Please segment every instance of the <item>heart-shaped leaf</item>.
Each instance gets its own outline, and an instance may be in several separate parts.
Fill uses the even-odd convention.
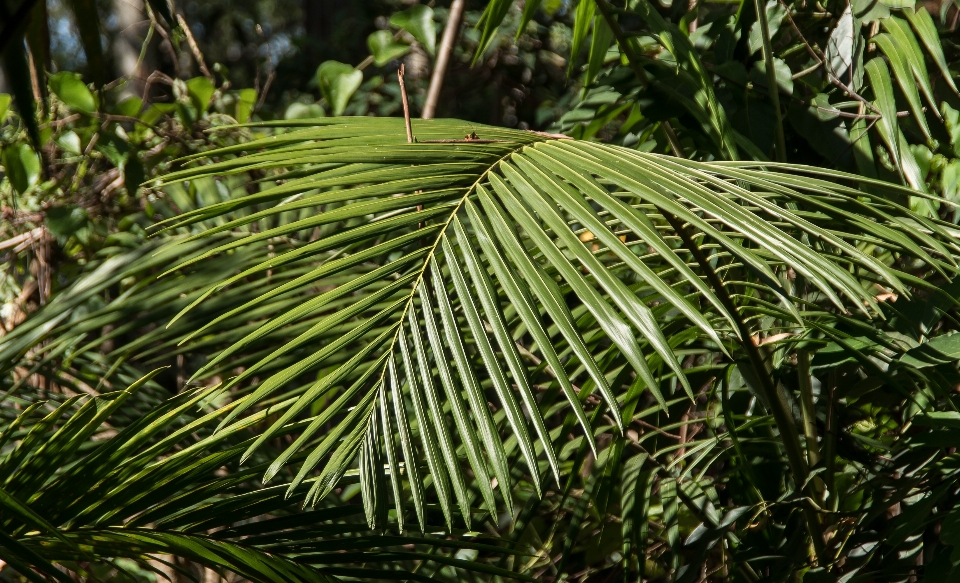
[[[410,46],[394,39],[393,34],[386,30],[381,30],[371,34],[367,40],[367,44],[377,66],[382,66],[394,59],[401,57],[409,52]]]
[[[362,83],[363,77],[362,72],[349,65],[333,60],[322,63],[318,68],[316,74],[321,93],[332,109],[334,117],[342,114],[352,96]]]
[[[427,6],[418,4],[404,11],[394,14],[390,19],[390,24],[409,32],[424,48],[431,55],[435,53],[436,39],[436,29],[433,19],[433,10]]]
[[[80,75],[73,72],[65,71],[51,75],[49,85],[53,92],[71,109],[87,113],[94,113],[97,108],[97,101],[93,94],[83,82]]]

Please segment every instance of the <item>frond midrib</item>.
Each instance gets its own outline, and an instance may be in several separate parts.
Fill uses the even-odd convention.
[[[414,301],[416,293],[424,279],[424,275],[432,260],[436,257],[436,253],[451,223],[465,203],[481,184],[504,160],[532,144],[523,143],[506,153],[489,166],[477,179],[474,183],[467,188],[464,194],[456,204],[440,229],[428,251],[411,289],[410,293],[397,321],[402,322]],[[397,328],[386,353],[393,352],[397,339],[402,331],[402,325]],[[383,383],[387,368],[384,364],[378,383]],[[548,140],[540,140],[534,143],[543,142]]]

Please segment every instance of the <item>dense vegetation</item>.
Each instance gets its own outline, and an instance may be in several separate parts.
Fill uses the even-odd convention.
[[[886,1],[651,2],[644,0],[389,2],[147,2],[142,6],[0,0],[0,50],[7,93],[0,93],[0,255],[0,579],[7,581],[510,581],[950,581],[960,576],[960,408],[960,286],[960,102],[957,4]]]

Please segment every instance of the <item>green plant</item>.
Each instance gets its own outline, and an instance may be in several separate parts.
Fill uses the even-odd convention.
[[[412,143],[400,119],[331,118],[250,124],[251,140],[194,154],[150,185],[157,208],[174,201],[179,214],[164,211],[151,243],[91,266],[63,293],[0,341],[9,391],[26,405],[44,397],[34,374],[65,386],[78,377],[128,383],[142,369],[176,358],[176,380],[146,385],[140,409],[154,411],[164,386],[201,385],[173,400],[196,399],[207,415],[200,443],[213,444],[240,425],[251,428],[230,450],[228,470],[253,496],[290,496],[285,505],[250,512],[305,517],[292,505],[334,509],[359,494],[371,547],[384,547],[412,532],[442,531],[422,539],[438,562],[450,560],[439,545],[461,545],[465,531],[485,530],[507,541],[510,554],[485,547],[463,575],[434,570],[434,577],[529,577],[540,580],[808,581],[951,580],[958,541],[956,430],[958,255],[955,205],[956,103],[951,74],[954,46],[940,40],[927,13],[852,6],[680,6],[662,12],[643,1],[621,4],[580,1],[574,14],[571,62],[589,45],[583,99],[559,124],[578,139],[445,120],[412,122]],[[476,45],[482,48],[511,10],[525,27],[538,8],[490,2]],[[76,308],[119,286],[123,292],[69,322]],[[403,558],[385,552],[369,560],[420,574]],[[43,533],[19,529],[17,544],[36,545]],[[168,494],[199,497],[207,491],[190,484]],[[937,69],[943,81],[926,88],[922,72]],[[251,579],[271,578],[241,565],[233,570]],[[189,535],[215,537],[209,523]],[[211,512],[229,512],[226,502],[213,502]],[[107,260],[124,269],[105,277]]]
[[[845,549],[826,545],[820,511],[837,501],[837,467],[822,466],[808,479],[821,457],[810,385],[809,353],[831,347],[864,362],[853,369],[862,382],[943,393],[925,367],[955,359],[917,333],[911,343],[899,329],[884,326],[900,308],[879,296],[933,294],[950,310],[955,301],[947,286],[955,269],[951,226],[910,211],[906,201],[917,192],[853,175],[774,163],[699,163],[596,144],[484,127],[477,138],[457,139],[466,126],[457,122],[414,123],[417,143],[407,144],[399,120],[328,119],[241,147],[260,152],[169,174],[166,183],[280,167],[276,185],[250,196],[197,209],[172,221],[178,228],[254,205],[283,201],[190,237],[199,240],[300,208],[325,208],[322,212],[214,247],[179,265],[232,254],[251,244],[330,224],[340,225],[336,234],[278,255],[209,286],[194,305],[251,276],[337,251],[336,258],[225,313],[229,316],[351,268],[349,280],[264,323],[206,364],[217,367],[252,342],[279,332],[277,348],[224,384],[224,391],[257,374],[265,380],[233,404],[225,420],[241,419],[264,398],[289,396],[279,417],[244,452],[250,456],[331,391],[336,395],[264,474],[269,481],[298,453],[305,456],[288,488],[317,475],[306,501],[322,501],[359,454],[363,500],[373,527],[393,500],[400,529],[408,495],[423,529],[427,497],[438,502],[449,528],[469,522],[473,488],[493,516],[499,504],[511,515],[517,477],[538,495],[548,482],[561,488],[561,460],[579,466],[599,433],[614,435],[597,459],[609,481],[622,472],[660,472],[659,495],[665,513],[670,485],[695,510],[695,499],[713,500],[695,515],[714,543],[749,510],[786,526],[797,520],[808,534],[779,542],[794,548],[781,568],[835,568]],[[689,409],[708,392],[724,417],[707,440],[658,450],[659,461],[626,433],[634,416]],[[752,481],[748,471],[686,480],[718,463],[748,468],[757,461],[741,450],[755,443],[786,480],[752,486],[724,522],[716,491],[727,479]],[[730,391],[751,392],[765,411],[737,427],[738,410],[723,405]],[[869,357],[905,363],[900,374],[871,367]],[[902,356],[912,346],[931,359],[913,362]],[[598,478],[592,486],[609,498],[613,484]],[[777,429],[765,437],[748,435],[756,424]],[[406,480],[378,469],[403,464]],[[679,526],[667,524],[666,537],[676,539]],[[241,146],[212,153],[227,158]],[[422,476],[429,476],[433,492],[428,496]],[[509,463],[524,459],[523,471]]]
[[[0,491],[3,559],[30,581],[73,580],[54,564],[80,576],[96,578],[111,567],[130,576],[133,565],[121,559],[134,559],[156,573],[164,564],[146,561],[149,554],[181,556],[215,571],[229,571],[250,580],[335,581],[340,575],[362,580],[400,577],[415,580],[431,580],[416,573],[427,563],[498,573],[498,569],[469,561],[452,562],[430,554],[438,545],[502,555],[504,548],[478,542],[441,541],[423,537],[383,537],[369,531],[358,515],[363,511],[356,505],[331,505],[315,511],[287,514],[283,489],[257,487],[249,467],[238,471],[235,460],[255,434],[251,429],[254,419],[232,424],[213,435],[209,430],[218,417],[207,407],[196,408],[215,388],[188,391],[166,401],[131,422],[116,424],[116,414],[146,386],[153,372],[125,389],[91,398],[76,396],[54,407],[37,401],[8,423],[0,438],[7,450],[0,460],[5,478]],[[253,520],[266,513],[275,513],[271,520]]]

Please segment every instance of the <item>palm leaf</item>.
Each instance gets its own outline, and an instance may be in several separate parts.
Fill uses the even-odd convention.
[[[461,463],[474,475],[487,510],[495,516],[494,477],[507,510],[512,508],[509,465],[519,458],[537,485],[546,469],[558,479],[559,437],[547,428],[554,401],[537,399],[534,376],[549,371],[589,443],[595,430],[584,416],[584,401],[596,394],[607,407],[615,432],[622,431],[623,390],[663,409],[672,386],[693,394],[677,349],[664,333],[662,315],[670,310],[719,354],[756,354],[751,328],[763,312],[801,330],[826,312],[881,315],[872,283],[907,294],[920,283],[887,254],[863,250],[865,241],[921,260],[950,279],[956,274],[954,228],[913,214],[905,204],[910,190],[845,174],[782,164],[692,162],[612,146],[489,127],[478,129],[481,141],[458,140],[466,125],[446,120],[415,122],[418,143],[407,144],[401,120],[334,118],[260,125],[289,131],[209,154],[198,164],[164,177],[164,185],[258,170],[269,172],[277,185],[225,203],[192,210],[161,225],[166,232],[256,205],[256,211],[173,244],[182,245],[246,224],[256,228],[180,263],[170,272],[218,257],[225,262],[246,248],[284,239],[304,230],[333,227],[337,233],[274,256],[207,287],[185,314],[258,273],[281,271],[289,261],[322,260],[333,248],[342,265],[322,264],[324,279],[357,267],[346,282],[267,322],[250,335],[277,348],[223,384],[226,391],[255,376],[265,379],[231,404],[220,426],[226,427],[270,402],[279,417],[245,451],[251,456],[323,398],[325,422],[334,422],[334,436],[312,449],[299,438],[270,469],[269,476],[302,453],[310,454],[293,484],[321,471],[308,499],[320,501],[358,450],[375,459],[386,449],[388,469],[362,464],[366,485],[388,480],[395,497],[409,491],[422,526],[427,487],[435,491],[447,521],[466,506]],[[288,224],[272,225],[263,222],[290,209],[314,207],[320,211]],[[284,279],[283,293],[306,292],[318,279]],[[888,198],[865,198],[856,185],[868,182]],[[767,406],[780,402],[771,384],[760,385]],[[800,296],[818,298],[820,312],[807,311]],[[235,344],[210,362],[229,361],[240,346]],[[303,322],[316,322],[295,336],[281,332]],[[374,500],[367,500],[369,518],[381,515]],[[690,455],[708,456],[709,451],[691,448]]]
[[[213,435],[210,430],[219,417],[208,408],[193,413],[216,387],[185,392],[151,409],[149,413],[127,425],[112,426],[116,412],[159,371],[155,371],[125,390],[89,399],[78,397],[40,417],[37,413],[47,407],[40,402],[17,418],[16,440],[0,450],[5,485],[0,492],[0,545],[4,550],[4,559],[30,580],[42,580],[36,573],[66,581],[72,580],[53,565],[84,574],[78,564],[128,558],[145,562],[158,555],[174,555],[222,572],[227,570],[253,581],[337,581],[340,574],[350,573],[353,578],[379,580],[395,577],[424,580],[416,575],[415,563],[425,561],[485,573],[518,577],[481,559],[476,561],[449,560],[442,549],[471,549],[498,558],[504,549],[460,536],[444,538],[389,536],[372,531],[359,518],[364,510],[358,505],[328,504],[314,511],[300,511],[284,496],[287,486],[260,488],[249,479],[263,470],[263,460],[250,470],[222,473],[223,466],[232,467],[253,435],[250,422],[264,419],[260,414]]]

